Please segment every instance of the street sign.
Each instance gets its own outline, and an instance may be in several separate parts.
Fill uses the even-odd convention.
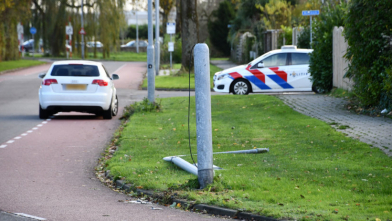
[[[175,34],[176,30],[176,24],[174,23],[167,23],[167,34]]]
[[[81,28],[79,32],[79,34],[84,35],[87,33],[85,31],[84,28]]]
[[[174,50],[174,42],[168,42],[168,50],[169,52],[173,52]]]
[[[36,35],[36,31],[37,31],[35,27],[31,27],[30,29],[30,33],[34,35],[35,33]]]
[[[17,33],[19,34],[23,34],[24,32],[23,27],[20,22],[19,24],[18,22],[17,27]]]
[[[302,12],[302,16],[315,16],[320,14],[320,11],[318,10],[305,10],[303,11]]]
[[[306,10],[302,11],[302,16],[309,16],[310,18],[310,47],[312,47],[312,16],[316,16],[320,14],[320,11],[318,10]]]
[[[72,35],[73,33],[73,27],[69,25],[70,26],[66,26],[66,35]]]

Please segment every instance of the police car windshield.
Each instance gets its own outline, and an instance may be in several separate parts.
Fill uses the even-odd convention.
[[[268,56],[272,53],[273,53],[273,51],[269,51],[271,52],[268,52],[253,60],[249,63],[248,64],[248,65],[252,65],[253,62],[257,61],[257,62],[264,59],[264,58]]]

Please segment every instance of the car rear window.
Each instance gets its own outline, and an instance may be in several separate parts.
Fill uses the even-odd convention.
[[[309,64],[309,55],[306,53],[292,53],[291,58],[292,56],[292,65],[298,65],[305,64]]]
[[[93,65],[84,65],[74,64],[71,64],[67,65],[55,65],[52,70],[51,75],[52,76],[63,76],[82,77],[88,77],[99,76],[99,71],[97,66]]]

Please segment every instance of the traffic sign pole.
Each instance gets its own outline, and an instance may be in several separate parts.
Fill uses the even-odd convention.
[[[172,41],[172,35],[175,34],[175,23],[167,23],[167,34],[171,35],[170,36],[170,40],[168,50],[170,53],[170,69],[172,69],[172,53],[174,50],[174,43]]]
[[[312,16],[310,16],[310,48],[312,48]]]
[[[33,37],[33,42],[34,40],[34,36],[36,32],[37,31],[35,27],[31,27],[30,29],[30,33],[31,33]],[[34,47],[35,43],[34,41],[32,49],[33,52],[32,53],[33,58],[34,56],[35,45]]]
[[[310,48],[312,48],[312,44],[311,46],[312,42],[312,16],[315,16],[320,14],[320,11],[318,10],[306,10],[302,11],[302,16],[310,16]]]

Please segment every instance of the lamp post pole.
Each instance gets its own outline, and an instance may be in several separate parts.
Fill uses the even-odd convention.
[[[83,31],[84,27],[84,21],[83,19],[84,15],[83,4],[83,0],[81,2],[81,27]],[[81,51],[82,61],[84,58],[84,34],[82,34],[81,43]]]
[[[155,69],[156,75],[159,75],[160,59],[160,50],[159,33],[159,0],[155,0],[155,10],[156,14],[155,34]]]
[[[148,84],[148,88],[147,86],[148,94],[148,99],[151,103],[155,102],[155,85],[154,64],[154,54],[153,37],[153,33],[152,12],[152,0],[148,0],[148,36],[147,57],[147,64]]]

